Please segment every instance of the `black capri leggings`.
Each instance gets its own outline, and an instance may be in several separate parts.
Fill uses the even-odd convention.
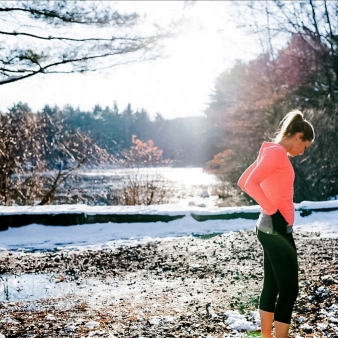
[[[258,239],[262,245],[264,252],[264,278],[263,289],[261,294],[259,306],[261,310],[274,313],[274,320],[285,323],[290,324],[293,307],[298,294],[298,273],[297,252],[292,233],[286,234],[279,234],[275,235],[267,234],[258,230],[257,233]]]

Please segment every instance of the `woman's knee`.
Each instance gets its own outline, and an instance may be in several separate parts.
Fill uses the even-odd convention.
[[[282,285],[284,286],[279,290],[279,298],[287,303],[294,303],[298,295],[299,291],[298,278],[296,281],[290,282],[286,285]]]
[[[279,297],[275,310],[275,320],[283,323],[290,324],[292,315],[292,313],[296,298],[295,299],[294,295],[289,294],[289,296],[285,298],[281,298]]]

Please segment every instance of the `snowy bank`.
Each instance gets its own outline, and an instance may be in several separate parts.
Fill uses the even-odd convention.
[[[217,220],[217,219],[226,220],[241,218],[256,220],[260,211],[260,206],[229,207],[199,206],[185,206],[182,204],[169,204],[152,206],[89,206],[80,204],[74,205],[21,206],[0,206],[0,230],[6,230],[10,227],[18,227],[31,224],[53,225],[62,226],[99,223],[129,223],[168,222],[188,216],[192,216],[196,221]],[[307,216],[313,212],[321,212],[338,210],[338,200],[333,201],[319,202],[304,202],[295,205],[296,211],[299,211],[301,216]]]
[[[132,244],[189,236],[199,236],[217,233],[228,233],[240,230],[254,229],[257,217],[247,218],[224,219],[227,214],[238,217],[240,213],[248,215],[259,212],[259,206],[218,208],[210,206],[204,207],[167,204],[169,205],[143,206],[119,206],[113,207],[99,206],[69,205],[22,207],[0,207],[0,215],[5,216],[25,215],[26,219],[31,215],[43,215],[78,214],[85,213],[88,218],[93,215],[115,215],[128,217],[132,214],[136,217],[154,217],[151,221],[146,223],[138,221],[133,223],[126,221],[121,223],[110,221],[75,225],[61,226],[56,222],[51,223],[55,226],[45,226],[35,223],[22,227],[10,227],[6,230],[1,232],[0,241],[0,247],[4,250],[22,250],[26,251],[43,250],[54,250],[61,247],[83,249],[89,246],[96,248],[113,247]],[[330,201],[326,202],[304,202],[296,205],[295,231],[308,231],[315,232],[320,237],[338,237],[338,210],[331,210],[338,207],[338,201]],[[193,215],[206,216],[211,218],[199,223]],[[306,217],[301,217],[305,209],[314,211]],[[174,219],[167,223],[159,218],[166,217]],[[211,219],[221,216],[223,219]],[[323,209],[331,211],[323,212]]]

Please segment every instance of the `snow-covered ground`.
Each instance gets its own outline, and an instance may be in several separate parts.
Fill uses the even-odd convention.
[[[201,222],[196,221],[190,214],[219,214],[239,212],[259,212],[259,206],[241,207],[232,207],[221,208],[213,206],[210,199],[203,199],[203,206],[188,206],[186,201],[179,204],[173,204],[150,206],[117,206],[109,207],[99,206],[71,205],[12,207],[0,207],[0,214],[12,214],[49,213],[53,214],[82,212],[88,215],[93,214],[108,213],[117,214],[186,215],[183,218],[166,223],[162,222],[146,223],[108,223],[86,224],[70,226],[45,226],[37,224],[33,224],[0,232],[0,249],[5,250],[53,250],[57,248],[88,249],[96,249],[141,243],[157,240],[168,240],[179,237],[217,233],[228,233],[233,231],[253,229],[255,225],[255,220],[240,219],[228,220],[212,220]],[[338,211],[314,212],[310,215],[305,217],[300,217],[300,210],[309,208],[315,209],[338,208],[338,201],[328,201],[326,202],[304,202],[295,205],[296,209],[295,231],[307,231],[319,233],[319,237],[338,237]]]

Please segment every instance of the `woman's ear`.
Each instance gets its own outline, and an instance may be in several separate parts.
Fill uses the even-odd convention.
[[[296,141],[301,140],[303,141],[304,135],[304,133],[303,132],[299,132],[294,135],[295,136],[295,140],[298,140]]]

